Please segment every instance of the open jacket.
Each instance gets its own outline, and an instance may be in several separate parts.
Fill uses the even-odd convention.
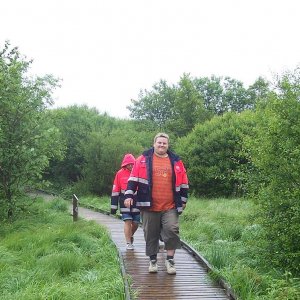
[[[136,207],[141,209],[150,208],[152,204],[152,168],[154,151],[153,147],[143,153],[140,157],[137,158],[134,165],[127,183],[127,188],[125,194],[125,199],[129,198],[133,198]],[[183,163],[177,155],[170,151],[168,151],[169,158],[172,166],[172,183],[174,199],[175,206],[179,214],[183,212],[182,204],[187,202],[188,196],[188,180],[185,168]],[[137,196],[135,200],[133,196],[137,191]]]

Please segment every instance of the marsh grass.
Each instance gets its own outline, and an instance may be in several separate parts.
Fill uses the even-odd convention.
[[[58,199],[56,201],[48,203],[38,200],[28,213],[19,221],[1,224],[0,267],[0,299],[6,300],[59,299],[125,299],[124,292],[124,286],[116,249],[105,229],[93,222],[88,222],[83,220],[73,223],[71,216],[66,213],[64,200]]]
[[[263,229],[255,220],[255,205],[251,202],[245,199],[202,199],[190,198],[186,209],[180,219],[180,223],[181,235],[184,240],[189,243],[205,257],[214,268],[213,276],[224,278],[231,286],[240,299],[247,300],[259,300],[263,299],[276,300],[290,299],[293,300],[300,299],[299,279],[294,279],[293,285],[282,277],[284,275],[275,271],[265,258],[264,254],[266,250]],[[283,286],[282,290],[288,290],[289,294],[286,298],[282,298],[282,294],[276,292],[279,287],[277,281]]]
[[[84,196],[86,197],[81,197],[80,196],[79,201],[81,205],[90,205],[96,208],[98,208],[105,211],[110,212],[110,198],[108,197],[102,197],[88,196]]]

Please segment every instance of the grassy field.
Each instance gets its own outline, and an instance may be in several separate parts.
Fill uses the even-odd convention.
[[[198,199],[191,197],[185,211],[180,217],[180,222],[181,238],[190,245],[209,261],[215,271],[211,276],[224,278],[231,286],[240,299],[247,300],[300,300],[300,284],[299,279],[291,278],[290,273],[282,273],[273,269],[265,257],[266,246],[263,229],[257,223],[255,219],[255,207],[253,203],[245,199]],[[110,210],[110,199],[107,197],[98,198],[94,197],[82,197],[79,202],[83,205],[91,205],[97,208],[108,211]]]
[[[45,203],[41,198],[28,211],[23,214],[20,220],[12,223],[2,223],[0,229],[0,299],[6,300],[71,299],[108,299],[125,299],[124,288],[117,251],[105,229],[95,223],[82,220],[74,223],[71,216],[67,211],[67,203],[63,200],[56,199],[50,203]]]

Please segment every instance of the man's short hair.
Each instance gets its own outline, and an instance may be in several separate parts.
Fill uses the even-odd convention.
[[[167,138],[169,142],[169,136],[168,134],[164,133],[161,132],[161,133],[156,134],[154,138],[154,144],[156,142],[157,138],[161,137],[166,138]]]

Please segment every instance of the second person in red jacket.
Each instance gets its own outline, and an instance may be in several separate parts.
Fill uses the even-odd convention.
[[[111,214],[116,214],[119,205],[121,215],[124,222],[124,232],[127,245],[126,248],[128,250],[133,250],[134,248],[133,244],[134,238],[134,234],[136,231],[140,222],[140,211],[134,206],[127,208],[124,204],[125,192],[127,185],[128,179],[130,175],[135,159],[132,154],[126,154],[123,159],[120,170],[118,170],[115,176],[111,197]]]

